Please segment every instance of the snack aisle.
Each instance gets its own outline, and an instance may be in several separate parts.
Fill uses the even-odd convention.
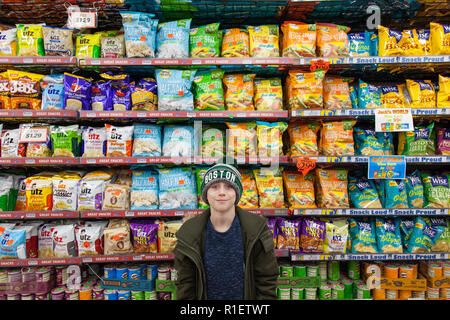
[[[450,160],[450,51],[446,15],[450,5],[444,1],[393,0],[355,3],[351,1],[224,1],[204,0],[182,1],[71,1],[69,10],[65,1],[38,2],[16,0],[0,4],[9,14],[0,18],[0,70],[1,181],[0,200],[0,300],[176,300],[176,272],[173,267],[175,233],[184,220],[205,210],[198,193],[204,169],[221,160],[237,164],[243,177],[244,193],[239,205],[268,218],[280,266],[278,300],[372,299],[377,300],[450,300],[449,164]],[[368,179],[368,168],[376,156],[403,156],[406,173],[405,179]],[[374,131],[378,109],[391,112],[410,108],[414,126],[400,132],[389,127]],[[381,28],[365,30],[370,14],[365,10],[375,3],[381,11]],[[377,280],[383,280],[375,289],[367,285]]]

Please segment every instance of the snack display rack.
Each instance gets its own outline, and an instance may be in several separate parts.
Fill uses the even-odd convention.
[[[366,9],[370,4],[380,7],[383,25],[402,28],[407,24],[416,27],[426,27],[430,21],[448,23],[450,4],[445,1],[397,0],[381,1],[310,1],[280,0],[248,1],[226,0],[158,1],[130,0],[77,0],[35,1],[13,0],[0,4],[0,17],[0,23],[10,24],[21,23],[46,23],[53,26],[63,26],[67,19],[66,8],[67,4],[96,8],[98,15],[98,26],[104,29],[121,28],[120,10],[151,12],[164,22],[189,17],[197,25],[220,21],[221,27],[257,24],[280,24],[284,21],[329,22],[345,24],[359,31],[365,29],[366,20],[369,15]],[[91,58],[61,57],[16,57],[0,56],[0,69],[46,70],[50,73],[56,70],[122,70],[129,73],[147,74],[162,66],[186,69],[190,67],[201,68],[211,66],[245,70],[251,68],[263,74],[272,72],[283,74],[292,69],[310,70],[318,63],[326,65],[330,73],[338,74],[342,71],[368,72],[377,78],[377,65],[393,68],[409,67],[418,74],[437,74],[422,70],[430,66],[448,73],[450,64],[450,55],[432,55],[428,56],[395,56],[290,58],[286,57],[268,58],[195,58],[171,59],[147,58]],[[125,122],[131,124],[137,120],[141,122],[172,121],[187,123],[204,120],[209,121],[290,121],[302,119],[334,120],[353,119],[374,121],[375,109],[320,109],[288,110],[276,111],[149,111],[33,110],[0,110],[0,122],[28,121],[35,122],[44,121],[78,123],[94,123],[112,121]],[[448,277],[429,278],[426,261],[450,261],[450,252],[402,253],[349,253],[343,254],[307,253],[291,249],[275,249],[277,259],[294,263],[307,263],[335,261],[365,261],[369,262],[384,261],[412,261],[420,263],[420,270],[423,275],[409,290],[425,291],[427,286],[448,288]],[[64,169],[110,167],[130,167],[137,164],[160,165],[210,165],[220,161],[219,157],[116,157],[94,158],[84,157],[62,158],[0,158],[0,167],[9,169],[20,167],[41,168],[56,167]],[[20,211],[0,212],[0,220],[38,220],[93,219],[104,220],[116,218],[167,218],[176,220],[188,216],[201,214],[202,209],[188,210],[124,210],[84,211]],[[422,216],[450,218],[450,208],[342,209],[317,208],[292,210],[287,208],[247,209],[252,213],[272,217],[298,218],[303,217],[371,217]],[[33,258],[22,260],[0,260],[0,267],[26,267],[145,262],[156,262],[173,263],[174,253],[135,253],[120,255],[86,256],[66,258]],[[324,168],[365,167],[369,161],[369,156],[320,156],[307,156],[315,162],[315,166]],[[447,170],[450,163],[450,155],[434,155],[430,156],[405,156],[406,165]],[[293,169],[302,158],[287,156],[275,157],[244,157],[235,159],[238,165],[263,165],[275,162],[282,167]],[[414,108],[410,110],[415,119],[450,119],[450,108]],[[280,288],[305,288],[311,286],[318,287],[320,282],[315,278],[279,277]],[[174,290],[172,282],[160,282],[162,292]],[[393,289],[395,278],[383,284],[382,289]]]

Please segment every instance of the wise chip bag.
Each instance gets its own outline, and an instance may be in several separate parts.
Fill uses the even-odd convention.
[[[76,57],[80,59],[95,58],[100,58],[100,51],[102,32],[98,32],[94,34],[76,34]]]
[[[316,178],[315,182],[316,186],[316,195],[317,203],[318,207],[325,208],[349,208],[349,203],[347,181],[347,170],[340,169],[336,170],[316,169]]]
[[[386,132],[377,132],[370,128],[358,127],[354,127],[353,131],[354,133],[355,153],[358,155],[372,156],[385,155],[393,155],[392,145],[393,141],[393,137],[392,133]]]
[[[219,57],[220,53],[221,37],[219,37],[220,30],[219,32],[220,23],[214,23],[195,28],[190,28],[189,42],[190,56],[194,58]]]
[[[439,237],[431,249],[432,252],[449,252],[450,250],[450,228],[449,230],[450,222],[445,218],[430,218],[431,225],[436,228],[437,227],[439,227],[439,229],[443,228],[444,230]]]
[[[446,128],[440,127],[441,128],[437,128],[437,154],[444,155],[450,155],[450,128]]]
[[[347,109],[352,108],[352,105],[350,97],[349,85],[348,83],[350,79],[348,78],[337,77],[327,76],[324,80],[323,85],[323,89],[324,109]]]
[[[379,250],[383,253],[402,253],[403,251],[400,229],[400,219],[387,219],[379,217],[376,217],[375,221],[376,229],[376,235],[377,243]]]
[[[408,106],[409,102],[406,98],[405,93],[405,89],[406,89],[404,84],[396,85],[384,85],[380,86],[380,90],[381,106],[383,108],[404,108]]]
[[[349,232],[351,236],[352,248],[352,253],[377,253],[378,251],[376,238],[375,223],[374,221],[367,218],[349,218]]]
[[[312,120],[305,123],[294,122],[289,124],[288,129],[289,138],[290,144],[290,149],[291,157],[297,156],[312,155],[318,155],[319,153],[317,141],[317,132],[319,131],[320,125],[316,120]]]
[[[437,101],[436,103],[438,108],[450,108],[450,77],[445,77],[441,75],[439,75],[439,89],[437,93]]]
[[[383,204],[384,208],[389,208],[387,209],[396,208],[408,208],[407,195],[406,188],[404,180],[392,179],[386,179],[381,181],[382,187],[384,190],[383,195],[384,193],[384,199]]]
[[[408,206],[410,208],[423,208],[425,204],[424,192],[424,188],[421,179],[420,172],[417,170],[412,173],[407,175],[405,183],[406,183],[406,187]]]
[[[243,193],[237,206],[244,208],[258,208],[259,200],[258,190],[257,187],[254,175],[252,170],[239,170],[241,177],[241,181],[243,189]]]
[[[362,109],[367,109],[382,108],[380,89],[376,86],[365,82],[360,79],[359,81],[358,98],[358,107]]]
[[[302,72],[290,70],[286,82],[287,98],[288,100],[289,108],[293,110],[308,109],[319,109],[323,108],[323,85],[324,73],[323,71],[307,72]]]
[[[225,102],[227,110],[240,110],[238,111],[254,110],[253,100],[254,88],[253,84],[254,74],[234,74],[232,75],[227,75],[223,78],[223,82],[226,90],[225,95]]]
[[[44,76],[44,75],[14,70],[7,70],[8,77],[9,81],[9,88],[10,100],[9,107],[12,109],[24,109],[41,110],[41,104],[40,95],[41,91],[40,86],[40,82]]]
[[[198,72],[194,78],[193,82],[194,94],[194,110],[225,110],[223,85],[222,80],[224,75],[224,71],[219,69],[203,72]]]
[[[227,155],[234,156],[244,156],[253,157],[257,156],[257,141],[256,122],[239,123],[225,122],[229,129],[228,133],[227,150]]]
[[[446,25],[432,22],[430,23],[431,43],[431,49],[432,55],[446,55],[450,54],[450,25]]]
[[[305,175],[295,171],[290,171],[284,170],[282,173],[284,185],[286,190],[288,201],[290,211],[291,210],[301,208],[316,208],[314,188],[314,178],[312,173],[310,172]]]
[[[379,52],[379,56],[399,56],[405,53],[399,45],[399,43],[403,37],[402,32],[393,30],[382,26],[378,26],[378,33],[379,43],[378,48]]]
[[[411,108],[435,108],[436,104],[436,95],[434,87],[431,81],[427,80],[414,80],[406,79],[406,85],[409,95],[411,99]]]
[[[53,187],[52,180],[53,174],[42,173],[42,174],[31,176],[26,179],[26,211],[52,211],[53,203]]]
[[[223,32],[221,55],[223,57],[249,57],[249,33],[247,29],[234,28],[230,29],[225,29]]]
[[[338,25],[333,24],[317,23],[317,47],[320,57],[328,57],[349,56],[349,45],[347,33],[351,30],[349,27]]]
[[[283,181],[282,176],[280,170],[275,171],[268,168],[262,168],[253,170],[255,178],[259,196],[260,196],[259,201],[260,208],[282,208],[284,205],[284,198]]]
[[[283,146],[282,137],[283,133],[288,127],[287,123],[281,122],[276,122],[272,123],[260,121],[256,121],[257,126],[258,148],[258,152],[259,156],[264,157],[277,157],[283,154]]]
[[[398,136],[398,154],[403,155],[413,156],[426,155],[436,155],[436,131],[434,127],[434,123],[432,123],[426,127],[415,127],[414,131],[400,132]]]
[[[349,43],[349,52],[350,56],[373,56],[377,55],[374,49],[374,44],[372,38],[375,33],[366,31],[365,32],[353,33],[348,33]]]
[[[307,24],[299,22],[291,21],[286,21],[281,25],[281,29],[283,34],[282,43],[282,57],[316,57],[316,24]]]
[[[268,57],[280,57],[279,46],[279,29],[277,25],[264,25],[255,27],[251,26],[247,27],[249,33],[249,37],[250,57],[259,57],[263,58]]]
[[[45,24],[17,24],[17,56],[45,56],[43,35],[42,26]]]
[[[433,224],[430,218],[416,217],[414,227],[411,233],[407,248],[407,253],[418,253],[429,252],[432,247],[436,242],[444,231],[445,229],[444,227],[437,225],[433,225]]]
[[[351,120],[342,120],[344,121],[327,122],[323,123],[321,133],[321,138],[319,142],[319,149],[323,155],[332,156],[349,156],[354,155],[353,127],[357,121]]]
[[[434,175],[425,172],[421,172],[422,181],[424,188],[425,204],[425,208],[446,208],[450,207],[450,188],[449,184],[450,176],[449,174],[438,174]]]
[[[358,177],[349,175],[348,187],[348,191],[350,196],[351,201],[355,208],[383,208],[377,191],[373,181],[362,177]]]
[[[412,29],[410,30],[406,30],[402,31],[402,37],[398,43],[398,45],[403,52],[404,55],[421,55],[426,54],[423,50],[423,49],[420,45],[418,35],[416,29]]]
[[[281,79],[277,78],[272,78],[270,79],[255,79],[253,83],[254,87],[254,103],[256,110],[266,111],[271,110],[283,110],[283,91],[281,81]]]

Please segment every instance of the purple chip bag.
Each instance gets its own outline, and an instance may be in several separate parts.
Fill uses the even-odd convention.
[[[277,225],[278,223],[277,240],[277,249],[299,249],[299,235],[301,224],[301,219],[290,220],[283,218],[278,218]]]
[[[102,111],[113,110],[112,103],[111,81],[100,80],[94,83],[91,88],[91,106],[92,110],[97,111]]]
[[[275,249],[277,246],[277,236],[278,232],[277,227],[277,218],[268,218],[267,221],[267,225],[272,234],[272,238],[273,238]]]
[[[112,86],[112,98],[113,110],[118,111],[126,111],[131,110],[131,101],[132,85],[129,86],[121,87]]]
[[[303,252],[313,252],[318,253],[323,252],[323,244],[325,237],[325,222],[310,218],[305,218],[302,225],[300,237],[300,246]]]
[[[90,99],[91,85],[91,80],[78,76],[66,73],[64,75],[64,109],[69,110],[90,110],[91,108]]]
[[[141,252],[150,253],[157,253],[158,248],[157,241],[158,224],[156,224],[151,221],[134,221],[130,223],[130,227],[132,232],[133,240],[134,252],[137,253]]]
[[[437,150],[437,154],[442,155],[450,155],[450,128],[446,128],[441,127],[437,128],[437,146],[438,146]]]

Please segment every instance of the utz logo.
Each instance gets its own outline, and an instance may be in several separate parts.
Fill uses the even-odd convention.
[[[414,133],[414,140],[416,141],[421,139],[428,140],[430,136],[430,129],[428,128],[420,128],[422,129],[415,130]]]
[[[397,86],[383,86],[385,87],[381,87],[382,92],[383,94],[394,93],[398,93],[399,91]]]
[[[430,177],[431,183],[433,187],[442,186],[446,188],[450,187],[449,186],[448,179],[443,175],[438,175],[436,176],[432,176]]]
[[[0,34],[0,40],[6,40],[6,35]]]
[[[1,241],[1,245],[12,246],[14,243],[14,239],[11,239],[10,236],[11,236],[10,233],[5,233],[4,232],[3,237]]]
[[[88,139],[91,140],[100,140],[100,135],[95,133],[89,133],[88,135]]]
[[[81,86],[74,82],[73,84],[72,82],[71,89],[71,90],[75,92],[80,90],[81,88]]]
[[[49,95],[60,95],[61,92],[62,91],[55,88],[51,88],[53,89],[49,89],[48,92]]]
[[[52,238],[54,242],[58,243],[62,243],[63,242],[63,238],[58,236],[58,232],[56,230],[55,232],[53,227],[51,230],[52,234]]]
[[[362,191],[366,189],[370,188],[370,183],[367,181],[360,181],[362,182],[357,182],[356,185],[360,191]]]

